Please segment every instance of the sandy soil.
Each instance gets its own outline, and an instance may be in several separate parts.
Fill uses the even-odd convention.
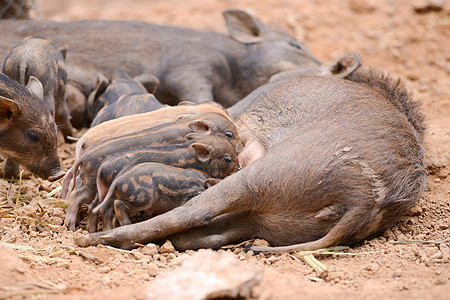
[[[379,237],[345,251],[348,255],[320,255],[316,256],[328,269],[328,275],[319,277],[310,266],[292,255],[245,255],[240,248],[232,251],[244,263],[256,265],[264,270],[264,280],[253,292],[252,299],[340,299],[347,298],[386,299],[448,299],[450,292],[450,179],[450,138],[450,2],[444,3],[441,11],[415,12],[428,1],[390,0],[306,0],[302,1],[286,0],[223,0],[217,1],[169,0],[139,1],[99,0],[95,1],[79,0],[41,0],[42,19],[65,20],[88,18],[117,19],[132,19],[202,29],[209,29],[226,32],[220,12],[231,7],[250,10],[265,23],[277,24],[302,41],[323,61],[330,61],[345,52],[356,51],[361,55],[364,64],[380,66],[395,76],[403,79],[421,101],[429,124],[426,143],[427,147],[428,185],[422,199],[399,224]],[[82,249],[74,248],[73,236],[78,233],[67,232],[63,224],[66,205],[62,200],[47,194],[61,185],[34,178],[10,183],[0,179],[0,259],[0,298],[67,299],[145,299],[145,288],[158,276],[177,266],[171,261],[181,253],[176,252],[151,255],[138,249],[130,252],[101,246]],[[74,146],[60,143],[60,153],[64,168],[69,168],[73,162]]]

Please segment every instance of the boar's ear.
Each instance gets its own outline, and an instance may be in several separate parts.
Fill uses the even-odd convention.
[[[42,83],[35,77],[34,76],[30,76],[28,83],[26,87],[36,96],[40,99],[43,100],[43,93],[44,95]]]
[[[188,123],[188,127],[194,131],[196,133],[210,134],[212,125],[209,121],[201,120],[195,120]]]
[[[133,79],[138,82],[142,84],[149,93],[154,94],[156,90],[160,83],[160,82],[158,79],[158,78],[151,74],[147,73],[146,74],[142,74],[135,77]]]
[[[223,16],[224,16],[229,33],[231,37],[240,42],[246,44],[251,44],[260,42],[263,40],[262,35],[267,29],[258,19],[244,11],[235,9],[223,11]]]
[[[67,46],[63,46],[58,48],[62,55],[64,59],[65,60],[66,60],[67,50]]]
[[[12,119],[13,118],[21,113],[21,108],[19,104],[15,101],[11,99],[1,96],[0,97],[0,128],[4,127],[2,125],[3,121]]]
[[[362,62],[360,57],[357,53],[353,52],[350,52],[345,54],[341,56],[332,63],[328,68],[332,76],[340,78],[344,78],[352,73],[361,66]]]
[[[215,185],[221,181],[220,179],[214,178],[209,178],[205,180],[205,185],[206,183],[207,188],[209,188]]]
[[[191,146],[194,148],[196,155],[199,161],[204,162],[209,162],[210,158],[211,160],[212,152],[213,150],[211,146],[201,143],[193,143]]]

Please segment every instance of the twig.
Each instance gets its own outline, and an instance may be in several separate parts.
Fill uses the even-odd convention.
[[[68,253],[73,253],[86,259],[91,260],[97,263],[101,263],[102,261],[96,257],[90,254],[84,252],[80,250],[75,249],[73,246],[66,246],[67,250],[68,248]]]
[[[2,242],[3,245],[16,250],[22,250],[26,251],[29,250],[33,250],[34,248],[30,246],[26,245],[22,245],[13,243]]]

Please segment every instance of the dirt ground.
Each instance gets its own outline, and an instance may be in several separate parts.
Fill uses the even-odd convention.
[[[185,0],[122,1],[118,0],[46,0],[41,2],[41,18],[60,21],[87,18],[140,20],[205,30],[226,31],[221,12],[226,9],[237,8],[249,10],[265,23],[277,24],[305,43],[321,61],[330,61],[346,52],[355,51],[361,55],[364,64],[378,66],[405,81],[407,85],[422,102],[429,126],[426,143],[427,147],[428,185],[421,200],[399,224],[379,237],[345,251],[346,255],[320,255],[316,256],[328,269],[328,275],[320,277],[307,263],[289,254],[277,255],[245,255],[240,248],[232,251],[238,259],[264,270],[263,282],[253,290],[252,299],[449,299],[450,295],[450,153],[450,2],[429,1],[443,4],[438,12],[427,6],[428,1],[392,0],[304,0],[300,1],[290,0],[205,0],[201,1]],[[142,250],[124,251],[102,246],[79,249],[74,247],[73,238],[76,233],[68,232],[63,225],[67,204],[56,196],[48,193],[61,185],[34,178],[10,183],[0,179],[0,269],[0,299],[105,299],[145,299],[145,290],[156,277],[178,266],[172,260],[182,254],[177,252],[149,254]],[[64,168],[68,169],[73,162],[74,146],[60,143],[60,154]]]

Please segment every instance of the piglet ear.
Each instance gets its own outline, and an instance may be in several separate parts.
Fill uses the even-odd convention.
[[[136,81],[142,84],[149,93],[154,94],[155,94],[155,92],[160,83],[160,82],[157,77],[152,74],[148,73],[145,73],[132,78]]]
[[[43,95],[44,93],[42,84],[36,77],[32,76],[30,76],[27,86],[26,86],[29,90],[30,91],[41,100],[43,100]]]
[[[194,143],[191,145],[195,151],[197,157],[199,161],[204,162],[209,162],[209,161],[211,158],[213,150],[211,146],[201,143],[197,143]]]
[[[209,178],[205,180],[205,185],[206,183],[207,188],[209,188],[215,185],[221,181],[220,179],[214,178]]]
[[[66,60],[67,50],[67,46],[63,46],[58,48],[62,55],[64,59],[65,60]]]
[[[13,118],[21,113],[21,108],[19,104],[15,101],[11,99],[1,96],[0,97],[0,129],[3,129],[7,127],[10,122]]]
[[[231,9],[223,12],[223,16],[224,16],[229,33],[232,38],[242,43],[247,44],[252,44],[261,42],[263,39],[262,34],[267,30],[260,20],[253,16],[242,10],[235,9]]]
[[[189,123],[188,122],[188,127],[190,128],[196,133],[210,134],[212,125],[210,122],[203,120],[195,120]]]

